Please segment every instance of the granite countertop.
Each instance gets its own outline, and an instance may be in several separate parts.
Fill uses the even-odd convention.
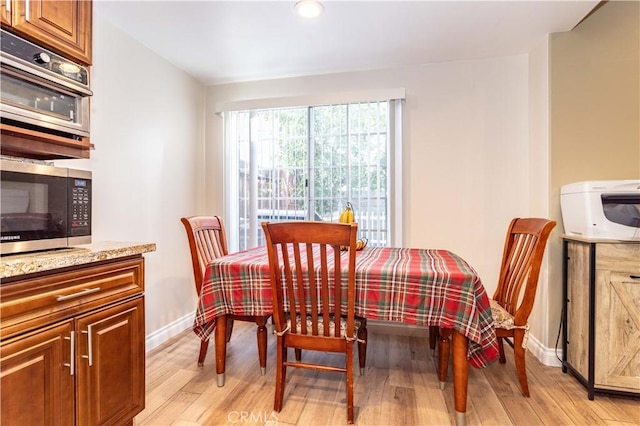
[[[89,263],[142,254],[156,250],[156,245],[152,243],[112,242],[96,242],[91,244],[81,245],[64,249],[7,255],[0,257],[0,279],[8,278],[28,274],[81,265]]]

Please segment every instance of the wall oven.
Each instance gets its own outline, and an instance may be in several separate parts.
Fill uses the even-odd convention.
[[[1,254],[6,254],[67,247],[91,242],[91,211],[92,183],[90,171],[78,170],[56,167],[44,162],[19,161],[1,158],[0,203],[1,228],[0,237]]]
[[[0,59],[1,71],[0,89],[1,93],[1,104],[0,115],[3,123],[77,140],[89,136],[89,100],[92,93],[89,89],[88,69],[61,56],[36,45],[13,34],[2,30],[0,39],[1,49]]]

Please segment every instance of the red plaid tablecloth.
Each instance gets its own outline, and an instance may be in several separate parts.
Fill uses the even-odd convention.
[[[483,367],[498,358],[498,349],[488,297],[476,272],[468,263],[453,253],[445,250],[371,247],[357,253],[356,265],[356,315],[371,319],[401,322],[414,325],[437,326],[456,330],[469,339],[468,360],[473,367]],[[206,271],[194,325],[194,332],[203,339],[209,338],[215,327],[215,317],[225,314],[261,316],[273,313],[267,252],[265,245],[215,259]]]

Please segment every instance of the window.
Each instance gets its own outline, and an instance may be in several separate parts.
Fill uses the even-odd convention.
[[[226,166],[225,200],[227,205],[227,234],[231,250],[243,250],[264,243],[261,221],[306,220],[336,221],[348,202],[352,203],[359,228],[359,238],[366,237],[371,245],[386,246],[398,240],[391,226],[394,209],[395,168],[392,161],[397,150],[395,123],[397,101],[377,101],[314,106],[225,112],[225,134]]]

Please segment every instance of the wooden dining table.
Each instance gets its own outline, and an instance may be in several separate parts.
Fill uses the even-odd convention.
[[[467,401],[468,365],[481,369],[498,358],[498,348],[488,296],[477,273],[465,260],[448,250],[407,248],[368,247],[356,254],[356,315],[373,320],[390,321],[426,327],[431,326],[439,327],[443,336],[451,335],[451,347],[453,362],[454,397],[457,423],[463,424]],[[226,315],[264,316],[272,313],[272,297],[266,245],[216,258],[207,266],[194,322],[194,332],[202,339],[207,339],[215,332],[216,369],[219,386],[224,386],[226,350]]]

